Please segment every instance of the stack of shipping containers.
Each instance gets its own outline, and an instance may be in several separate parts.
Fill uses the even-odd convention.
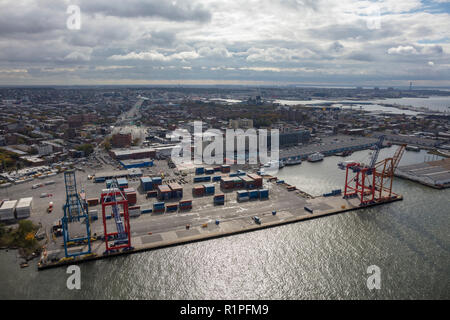
[[[32,203],[32,197],[29,197],[25,198],[21,198],[18,202],[15,209],[16,211],[16,217],[17,219],[21,219],[30,217],[31,213]]]

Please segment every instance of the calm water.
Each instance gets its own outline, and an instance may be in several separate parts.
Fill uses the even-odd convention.
[[[378,100],[379,103],[397,104],[405,106],[422,107],[435,111],[450,112],[450,96],[431,96],[428,98],[408,98],[390,99]]]
[[[358,109],[360,108],[370,112],[384,112],[398,114],[416,115],[418,112],[407,110],[398,109],[394,107],[386,107],[379,105],[379,103],[386,104],[397,104],[402,106],[423,107],[433,111],[450,112],[450,96],[431,96],[427,98],[409,98],[387,99],[367,101],[360,101],[365,103],[370,102],[374,104],[370,105],[361,105],[361,107],[354,105],[346,105],[345,102],[357,103],[357,101],[347,100],[307,100],[303,101],[299,100],[276,100],[275,102],[282,104],[291,105],[303,104],[306,105],[323,103],[336,102],[333,106],[338,107]],[[341,104],[337,103],[339,102],[344,102]]]
[[[69,292],[65,285],[67,277],[64,268],[37,272],[34,267],[20,269],[14,252],[0,252],[0,298],[85,299],[242,299],[369,299],[450,298],[450,235],[449,206],[450,190],[435,190],[407,181],[397,179],[394,183],[394,190],[404,195],[404,201],[377,207],[317,219],[236,236],[84,264],[80,265],[82,276],[82,290]],[[286,167],[279,172],[278,176],[306,191],[316,195],[343,186],[344,172],[335,167],[340,157],[329,157],[319,163],[303,163],[299,166]],[[375,292],[367,290],[366,281],[367,277],[366,270],[371,264],[381,267],[381,290]],[[425,153],[406,152],[401,164],[415,163],[423,161]],[[361,151],[354,154],[346,159],[362,160],[367,157],[368,151]],[[382,150],[380,157],[396,150],[392,148]]]

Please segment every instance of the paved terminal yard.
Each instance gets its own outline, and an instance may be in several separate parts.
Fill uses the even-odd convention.
[[[215,184],[215,194],[225,193],[225,205],[214,205],[212,194],[199,197],[192,196],[192,187],[204,183],[192,183],[194,174],[176,175],[174,170],[169,168],[166,161],[155,161],[155,167],[141,169],[144,176],[159,176],[164,173],[163,184],[178,182],[183,188],[183,200],[192,199],[192,210],[186,211],[142,214],[138,217],[130,219],[132,251],[126,253],[138,252],[236,234],[323,216],[360,208],[358,199],[343,199],[342,196],[313,197],[285,184],[263,179],[263,188],[269,189],[269,198],[265,200],[256,199],[243,202],[237,202],[236,190],[221,190],[219,182],[207,182]],[[2,197],[14,199],[26,196],[33,196],[33,203],[31,220],[41,224],[47,235],[47,242],[45,246],[45,259],[40,258],[39,269],[41,269],[107,257],[103,255],[105,244],[102,240],[91,241],[92,255],[69,260],[63,259],[64,255],[63,241],[62,237],[54,237],[51,232],[52,225],[63,216],[63,206],[65,202],[64,174],[59,174],[41,181],[54,180],[54,184],[32,190],[32,185],[38,182],[34,181],[12,186],[5,190],[0,190]],[[87,177],[97,171],[118,170],[114,162],[108,162],[100,168],[91,166],[89,163],[83,167],[83,171],[76,170],[78,192],[84,190],[87,199],[100,197],[101,190],[106,188],[105,183],[95,183]],[[129,179],[129,187],[133,187],[137,194],[137,203],[142,209],[151,208],[154,202],[160,202],[155,198],[146,198],[146,193],[140,188],[140,178]],[[100,236],[104,234],[101,212],[101,204],[89,207],[89,210],[97,210],[99,219],[91,222],[91,235]],[[71,238],[84,233],[86,227],[81,223],[70,223]],[[114,219],[108,220],[108,231],[115,231]],[[86,246],[69,247],[71,252],[86,250]],[[50,200],[54,207],[53,213],[46,213]],[[166,205],[179,202],[175,200],[166,200]],[[257,216],[261,219],[259,224],[254,221],[253,216]],[[391,201],[401,200],[402,196],[395,196]],[[49,197],[40,197],[44,193],[48,193]],[[126,254],[123,252],[108,255]],[[215,220],[219,220],[218,226]],[[189,224],[189,230],[185,227]]]
[[[396,176],[406,179],[418,182],[424,185],[439,189],[442,189],[450,187],[450,158],[440,160],[425,162],[422,163],[398,167],[395,173]]]

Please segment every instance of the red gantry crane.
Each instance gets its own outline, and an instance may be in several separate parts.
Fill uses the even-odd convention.
[[[134,249],[131,245],[131,237],[128,208],[128,202],[126,197],[120,189],[116,179],[113,179],[113,182],[110,188],[106,192],[102,192],[101,197],[102,213],[104,230],[104,234],[106,250],[104,254],[114,253],[121,249],[125,251]],[[107,221],[105,221],[110,218],[113,218],[116,225],[116,231],[112,232],[108,232]],[[112,207],[112,216],[106,216],[106,211],[108,207]],[[124,210],[122,215],[120,211],[121,207]]]
[[[349,198],[358,197],[360,200],[360,206],[371,204],[376,202],[385,201],[391,198],[393,194],[392,189],[392,184],[395,170],[399,163],[404,151],[406,145],[400,145],[393,157],[377,162],[379,152],[383,145],[385,136],[380,136],[378,142],[374,145],[375,149],[372,155],[371,160],[369,165],[356,162],[348,163],[345,168],[346,170],[346,178],[344,192],[344,198]]]

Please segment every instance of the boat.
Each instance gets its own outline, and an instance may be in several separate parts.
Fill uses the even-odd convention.
[[[287,160],[286,159],[285,165],[287,166],[301,164],[302,162],[301,158],[299,157],[292,157]]]
[[[282,160],[279,161],[275,160],[271,160],[263,165],[264,168],[282,168],[286,165],[285,164]]]
[[[351,155],[353,152],[349,150],[345,151],[337,153],[336,154],[336,155],[344,157]]]
[[[420,152],[420,148],[416,146],[408,146],[410,145],[406,146],[405,148],[407,151],[411,151]]]
[[[342,161],[337,164],[337,165],[340,169],[345,170],[348,164],[355,163],[357,163],[353,160],[349,160],[345,161]]]
[[[321,153],[318,152],[314,153],[308,156],[307,160],[310,162],[315,162],[322,161],[324,159],[324,155]]]

